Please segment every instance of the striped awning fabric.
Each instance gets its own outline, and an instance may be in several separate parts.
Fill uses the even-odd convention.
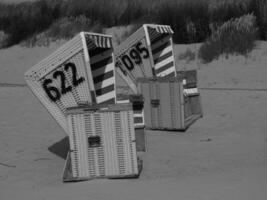
[[[96,47],[103,48],[111,48],[112,46],[112,37],[105,36],[100,34],[95,34],[87,33],[86,32],[85,37],[88,45],[90,43]]]
[[[170,26],[166,25],[148,25],[148,27],[150,30],[151,31],[155,31],[155,32],[163,34],[164,33],[168,34],[172,34],[174,33]]]
[[[169,35],[170,36],[174,33],[170,26],[166,25],[147,25],[148,33],[149,33],[150,41],[154,41],[157,38],[164,37]]]
[[[157,26],[155,30],[160,33],[166,33],[173,34],[173,32],[170,26]]]

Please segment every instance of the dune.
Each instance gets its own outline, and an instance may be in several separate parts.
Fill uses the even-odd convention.
[[[178,69],[198,69],[198,75],[204,113],[204,117],[196,122],[185,132],[152,131],[146,130],[148,146],[148,152],[142,155],[143,163],[143,170],[139,179],[111,180],[96,180],[74,183],[62,183],[62,172],[68,147],[66,135],[25,85],[23,75],[25,71],[55,50],[61,44],[53,44],[48,47],[40,47],[28,48],[20,46],[15,46],[0,50],[0,84],[0,114],[0,200],[52,199],[101,200],[134,200],[138,199],[151,200],[173,199],[192,200],[213,200],[238,199],[246,200],[257,199],[266,199],[267,175],[267,125],[266,121],[267,109],[267,82],[266,78],[267,68],[267,42],[259,41],[257,47],[248,57],[238,56],[222,57],[208,64],[202,64],[197,60],[188,61],[178,60],[177,65]],[[178,56],[188,48],[195,49],[198,45],[175,45],[175,52]],[[6,83],[19,85],[4,85]],[[120,86],[124,84],[119,81]]]

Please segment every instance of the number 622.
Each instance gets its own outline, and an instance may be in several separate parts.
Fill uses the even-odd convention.
[[[64,65],[64,70],[57,70],[52,74],[53,79],[45,79],[42,84],[42,86],[49,99],[55,102],[58,100],[60,100],[61,96],[67,93],[72,91],[73,88],[78,86],[80,84],[85,81],[85,78],[83,77],[78,77],[76,66],[74,63],[69,62]],[[65,71],[71,71],[72,77],[72,83],[69,85],[67,85],[66,74],[63,72]],[[53,82],[55,78],[56,80],[59,76],[59,79],[60,77],[61,87],[60,89],[51,85]]]

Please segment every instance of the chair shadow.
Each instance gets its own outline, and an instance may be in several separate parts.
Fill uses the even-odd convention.
[[[59,141],[55,143],[48,147],[48,150],[52,153],[64,159],[68,158],[67,157],[67,154],[69,150],[69,139],[67,135],[66,137],[65,137]]]

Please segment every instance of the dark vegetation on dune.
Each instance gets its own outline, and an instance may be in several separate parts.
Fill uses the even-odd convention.
[[[59,39],[67,39],[71,37],[81,30],[87,31],[92,30],[96,32],[101,32],[102,27],[108,27],[132,24],[153,23],[171,25],[175,33],[173,37],[175,43],[192,43],[205,41],[211,34],[213,29],[220,26],[225,22],[233,18],[237,18],[247,14],[254,14],[256,17],[256,24],[258,28],[258,39],[267,40],[267,0],[248,0],[242,1],[226,0],[222,1],[204,0],[106,0],[38,0],[38,1],[13,4],[0,3],[0,47],[6,47],[17,44],[26,39],[32,38],[45,32],[48,37]]]

